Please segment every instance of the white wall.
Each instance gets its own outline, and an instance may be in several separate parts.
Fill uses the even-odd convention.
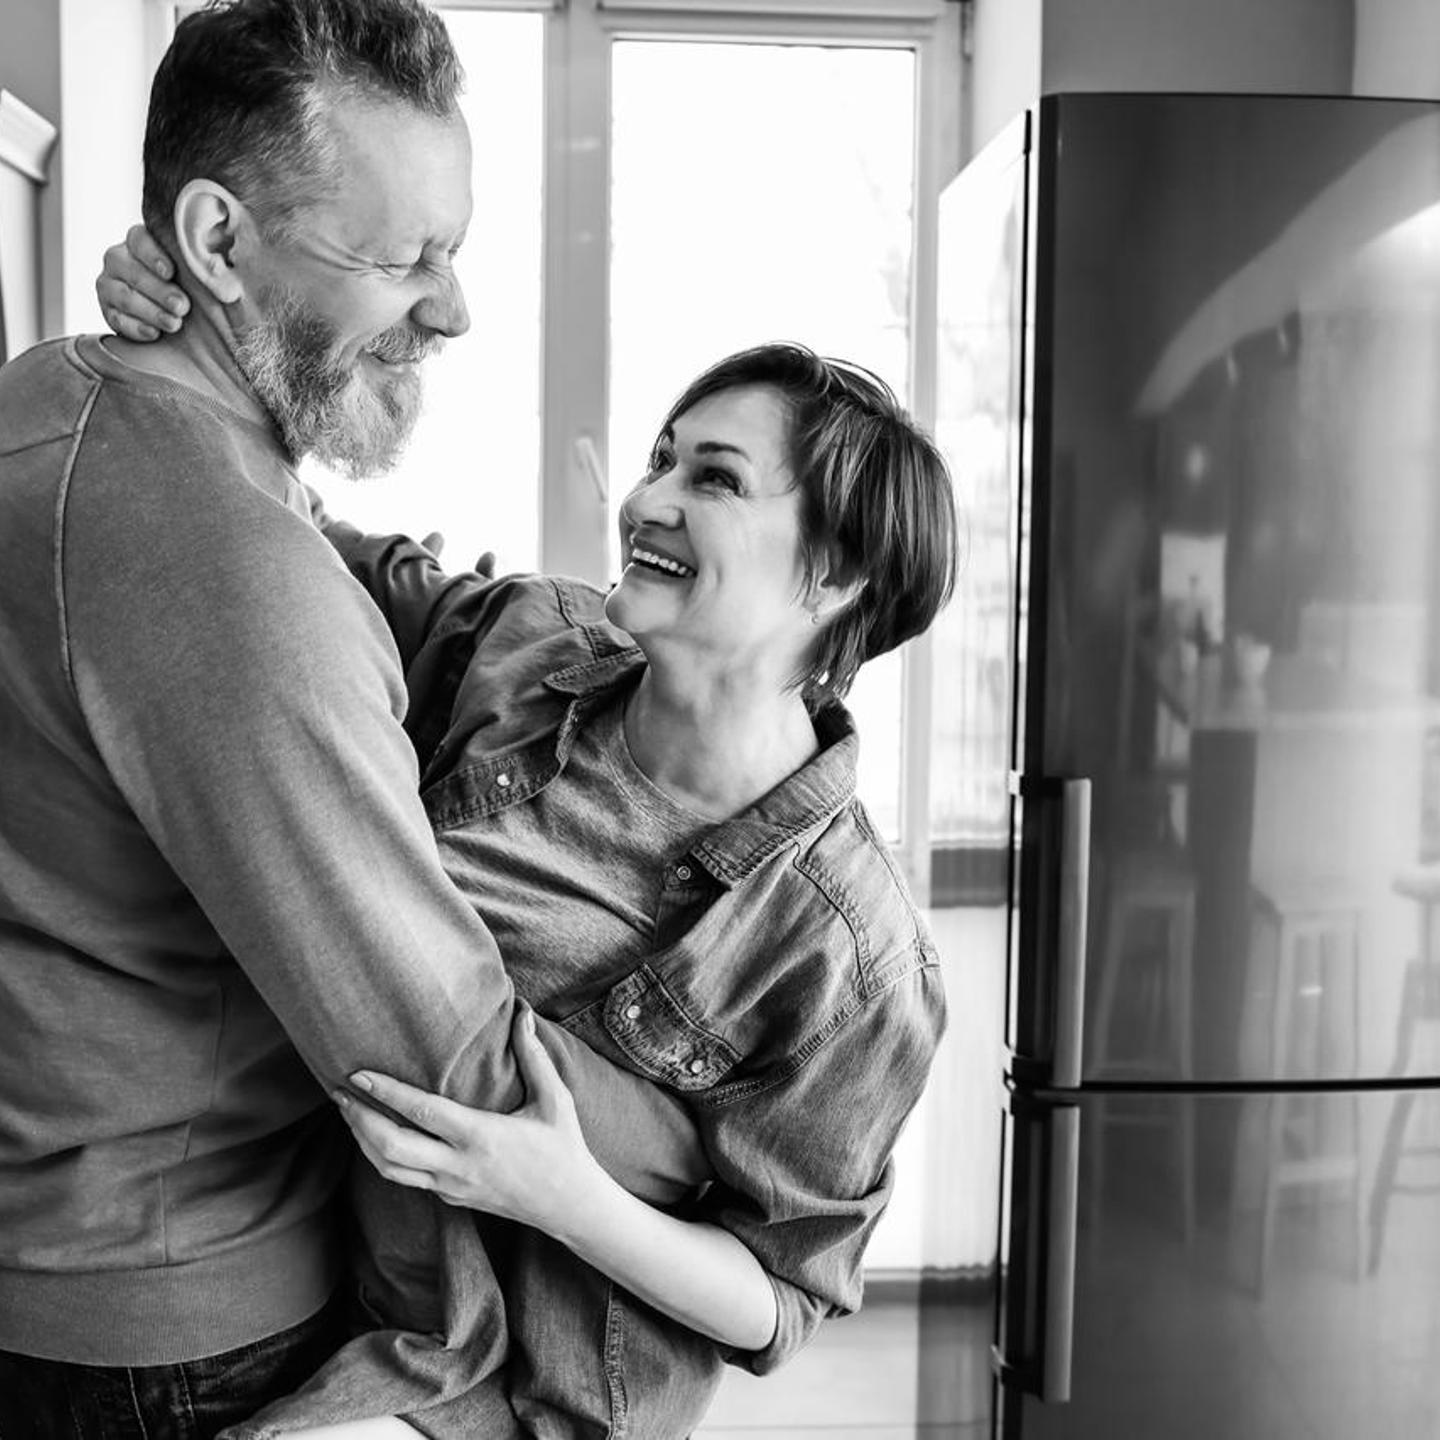
[[[1213,91],[1271,93],[1336,93],[1349,87],[1354,0],[1045,0],[1042,42],[1042,81],[1048,92],[1109,89],[1132,91]]]
[[[1412,98],[1440,98],[1440,5],[1434,0],[1355,0],[1355,28],[1354,91],[1358,94]]]
[[[0,88],[7,89],[53,124],[59,125],[61,105],[59,15],[58,0],[0,0]],[[61,162],[58,147],[50,161],[50,182],[41,193],[39,248],[42,259],[40,280],[42,328],[48,330],[61,309],[61,282],[58,268],[44,262],[59,251],[62,210],[57,179]]]
[[[30,107],[53,119],[59,105],[59,50],[55,0],[0,0],[0,88],[11,90]]]
[[[40,205],[41,327],[45,335],[96,329],[102,324],[93,297],[93,281],[104,246],[119,238],[139,213],[142,139],[151,57],[159,53],[150,30],[160,21],[161,7],[153,0],[0,0],[0,84],[59,127],[59,137]],[[85,136],[84,146],[73,144],[72,136]]]
[[[975,0],[969,104],[970,134],[973,152],[982,148],[1014,116],[1035,101],[1041,92],[1042,40],[1042,0]]]
[[[60,0],[61,110],[59,118],[61,167],[57,173],[64,218],[59,254],[59,310],[45,316],[52,334],[104,329],[92,285],[105,247],[122,237],[127,226],[140,217],[141,157],[150,70],[148,23],[158,18],[158,7],[143,0]],[[66,134],[85,136],[85,146],[65,146]]]
[[[1374,4],[1376,9],[1440,11],[1435,0],[975,0],[971,125],[972,149],[980,149],[1012,116],[1047,92],[1156,90],[1279,93],[1347,93],[1351,86],[1356,5]],[[1394,27],[1387,16],[1378,22],[1388,35]],[[1404,48],[1406,39],[1392,36],[1392,44]]]

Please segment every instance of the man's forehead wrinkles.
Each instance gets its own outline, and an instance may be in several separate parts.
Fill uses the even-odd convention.
[[[462,116],[435,117],[402,104],[340,102],[330,118],[342,179],[311,206],[316,228],[325,243],[323,257],[335,263],[372,264],[413,260],[425,247],[451,250],[466,233],[473,211],[468,132]]]

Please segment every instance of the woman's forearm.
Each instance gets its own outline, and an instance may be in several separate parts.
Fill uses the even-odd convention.
[[[778,1315],[775,1293],[766,1270],[743,1243],[720,1226],[677,1219],[632,1196],[597,1168],[599,1176],[558,1239],[581,1258],[666,1315],[723,1344],[745,1350],[762,1350],[774,1336]]]
[[[536,1228],[671,1318],[725,1345],[755,1351],[769,1345],[778,1324],[778,1303],[769,1276],[750,1250],[729,1232],[712,1224],[678,1220],[626,1191],[587,1148],[573,1099],[536,1034],[530,1010],[519,1007],[511,1041],[528,1095],[524,1104],[508,1115],[475,1109],[371,1071],[350,1076],[356,1092],[336,1091],[333,1096],[367,1158],[385,1179],[431,1191],[447,1203],[485,1211]]]

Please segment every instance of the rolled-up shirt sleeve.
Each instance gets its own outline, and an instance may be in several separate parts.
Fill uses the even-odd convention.
[[[820,1043],[801,1047],[778,1074],[731,1099],[724,1086],[711,1102],[700,1096],[694,1107],[705,1145],[719,1178],[694,1210],[695,1218],[719,1224],[744,1242],[768,1272],[775,1290],[778,1316],[774,1338],[762,1351],[732,1353],[730,1362],[760,1375],[774,1370],[801,1349],[826,1317],[854,1312],[861,1302],[863,1251],[892,1193],[894,1146],[922,1091],[944,1024],[945,1010],[938,966],[928,959],[861,1004]]]

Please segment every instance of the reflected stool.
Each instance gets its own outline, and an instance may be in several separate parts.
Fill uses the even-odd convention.
[[[1343,883],[1315,880],[1255,885],[1252,897],[1255,923],[1274,930],[1276,953],[1270,1039],[1271,1076],[1275,1079],[1336,1079],[1355,1073],[1359,1055],[1359,983],[1360,905]],[[1356,1275],[1361,1273],[1364,1252],[1359,1096],[1352,1092],[1346,1095],[1297,1094],[1268,1096],[1257,1292],[1263,1291],[1282,1197],[1289,1191],[1305,1188],[1315,1197],[1324,1188],[1346,1187],[1352,1209]],[[1340,1123],[1336,1132],[1340,1111],[1348,1112],[1348,1123]]]
[[[1099,976],[1089,1034],[1087,1073],[1093,1080],[1188,1081],[1193,1075],[1193,960],[1196,886],[1194,872],[1179,846],[1160,844],[1121,852],[1108,864],[1100,936]],[[1125,1105],[1121,1096],[1097,1098],[1094,1114],[1101,1130],[1089,1156],[1092,1224],[1097,1235],[1103,1197],[1106,1134],[1111,1127],[1150,1126],[1174,1133],[1182,1229],[1187,1244],[1195,1229],[1195,1145],[1193,1096],[1183,1095],[1162,1110],[1143,1110]]]
[[[1435,1168],[1433,1179],[1399,1179],[1401,1163],[1408,1160],[1407,1175],[1422,1169],[1424,1161],[1440,1161],[1440,1139],[1433,1123],[1439,1098],[1432,1092],[1401,1090],[1395,1095],[1381,1147],[1370,1203],[1368,1272],[1374,1274],[1379,1267],[1390,1200],[1395,1194],[1440,1194],[1440,1168]],[[1440,1024],[1440,966],[1433,948],[1435,908],[1440,901],[1440,866],[1420,868],[1396,879],[1394,891],[1420,904],[1421,931],[1419,953],[1406,966],[1398,1021],[1396,1053],[1389,1074],[1398,1081],[1411,1074],[1417,1036],[1424,1027],[1433,1047]],[[1409,1134],[1417,1102],[1421,1102],[1432,1123],[1427,1134],[1416,1137]],[[1432,1048],[1422,1072],[1434,1075],[1440,1055]]]

